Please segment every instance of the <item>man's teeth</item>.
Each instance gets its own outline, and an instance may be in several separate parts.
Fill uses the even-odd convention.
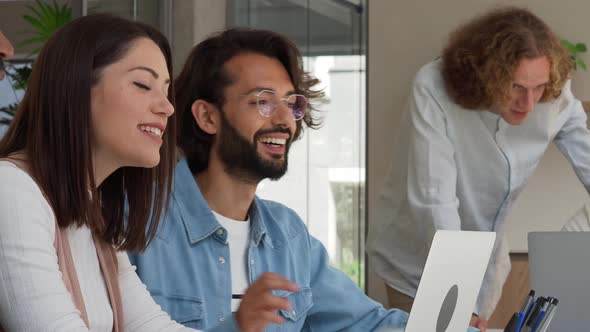
[[[161,137],[162,133],[162,129],[161,131],[159,128],[147,126],[139,126],[139,129],[144,131],[152,133],[160,137]]]
[[[259,140],[263,143],[277,145],[285,145],[287,140],[283,138],[275,138],[265,137],[267,138],[262,138]]]

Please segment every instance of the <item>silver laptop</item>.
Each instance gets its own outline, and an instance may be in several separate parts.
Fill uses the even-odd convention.
[[[531,288],[535,290],[537,295],[556,297],[559,301],[555,315],[547,331],[560,332],[586,331],[590,330],[590,232],[532,232],[528,234],[529,265]]]
[[[492,232],[448,231],[437,231],[434,238],[417,292],[405,332],[446,332],[467,331],[470,319],[474,310],[481,285],[494,245],[496,234]]]

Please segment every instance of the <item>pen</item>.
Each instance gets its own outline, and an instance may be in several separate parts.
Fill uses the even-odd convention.
[[[526,298],[525,296],[524,302],[520,310],[520,312],[521,312],[526,315],[530,305],[531,304],[533,303],[535,294],[535,292],[532,288]]]
[[[520,331],[520,327],[522,324],[523,318],[523,314],[520,312],[514,314],[506,326],[504,330],[504,332],[518,332]]]
[[[538,302],[540,301],[542,297],[540,297],[538,298],[529,305],[529,307],[526,312],[524,320],[525,322],[523,325],[523,329],[528,322],[537,307]]]
[[[540,313],[542,308],[547,300],[545,297],[539,297],[535,302],[535,303],[529,315],[526,319],[526,322],[522,330],[524,332],[529,332],[533,331],[533,327]]]
[[[548,300],[548,304],[546,312],[543,318],[539,324],[539,326],[536,330],[536,332],[546,332],[552,319],[555,314],[556,308],[559,302],[558,299],[550,297]]]
[[[524,318],[526,318],[527,317],[534,302],[535,291],[531,289],[528,295],[525,297],[524,302],[521,307],[520,312],[523,313]]]
[[[518,315],[518,321],[517,326],[515,332],[520,332],[524,323],[524,314],[521,312],[519,312]]]
[[[537,331],[540,324],[546,313],[546,309],[544,304],[544,309],[542,309],[539,313],[532,326],[531,330],[532,332],[536,332]],[[547,302],[544,303],[547,304]]]

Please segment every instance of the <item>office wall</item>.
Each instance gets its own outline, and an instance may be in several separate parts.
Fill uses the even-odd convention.
[[[527,7],[540,16],[564,38],[574,41],[583,41],[590,45],[590,20],[586,17],[590,10],[590,2],[583,0],[560,1],[548,0],[495,1],[489,0],[452,0],[440,1],[424,0],[406,1],[372,0],[369,3],[368,58],[368,217],[369,229],[374,229],[377,222],[371,218],[378,195],[391,158],[391,144],[394,138],[400,111],[409,90],[409,85],[418,68],[438,56],[450,32],[458,25],[476,15],[499,5],[507,4]],[[531,230],[559,230],[563,222],[588,199],[588,195],[578,182],[568,164],[552,145],[508,218],[510,224],[509,241],[513,251],[526,251],[526,233]],[[590,72],[581,72],[574,74],[574,92],[581,100],[590,100]],[[368,281],[369,295],[385,304],[386,296],[382,281],[370,271]],[[588,63],[589,57],[585,54],[584,58]]]
[[[177,75],[182,68],[187,57],[194,46],[211,34],[225,28],[226,24],[226,0],[194,0],[192,1],[177,1],[173,3],[173,20],[172,24],[173,28],[171,41],[173,50],[174,71]]]

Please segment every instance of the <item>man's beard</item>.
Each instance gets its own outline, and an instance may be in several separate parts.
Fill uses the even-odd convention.
[[[273,180],[278,180],[286,173],[288,166],[288,154],[290,146],[291,136],[291,131],[287,128],[276,127],[259,131],[255,134],[252,142],[239,133],[237,129],[229,123],[224,113],[220,111],[221,117],[221,131],[219,135],[217,151],[224,165],[224,170],[229,174],[249,183],[258,183],[266,178]],[[257,152],[257,144],[261,136],[270,133],[285,133],[289,134],[285,148],[284,155],[272,154],[273,160],[266,159]]]

